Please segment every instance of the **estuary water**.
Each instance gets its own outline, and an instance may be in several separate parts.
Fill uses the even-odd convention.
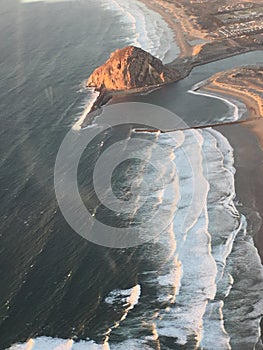
[[[96,67],[105,61],[111,51],[129,44],[137,44],[168,61],[178,53],[176,46],[170,46],[172,34],[161,18],[136,2],[102,0],[56,1],[26,1],[2,0],[0,12],[0,28],[4,40],[0,40],[1,96],[1,180],[0,317],[0,349],[24,350],[67,349],[239,349],[262,349],[259,328],[263,306],[263,271],[247,223],[247,218],[239,212],[236,200],[234,151],[227,139],[214,129],[176,131],[168,133],[151,133],[127,127],[112,128],[100,133],[87,148],[82,156],[78,171],[79,186],[82,198],[90,212],[100,220],[109,220],[114,227],[120,224],[118,213],[111,215],[100,206],[93,187],[93,168],[104,151],[120,139],[126,142],[140,138],[147,141],[150,146],[137,149],[130,161],[122,162],[113,175],[112,185],[119,198],[129,199],[132,183],[151,184],[148,188],[143,187],[136,195],[147,199],[143,208],[135,208],[132,215],[122,218],[121,225],[142,222],[150,216],[152,228],[165,221],[165,229],[151,241],[139,246],[128,248],[108,248],[88,242],[73,231],[60,212],[54,190],[54,165],[61,142],[70,129],[78,131],[79,122],[94,96],[92,90],[85,91],[83,82]],[[255,63],[262,60],[262,53],[255,52],[196,68],[188,78],[150,94],[136,97],[127,96],[115,102],[137,101],[164,106],[180,116],[187,125],[192,126],[237,119],[243,116],[243,106],[232,104],[206,96],[196,96],[188,92],[195,85],[218,71],[235,65]],[[164,210],[155,222],[154,212],[161,206]],[[144,165],[158,159],[158,169]],[[141,164],[135,157],[146,160]],[[161,31],[162,41],[157,39]]]

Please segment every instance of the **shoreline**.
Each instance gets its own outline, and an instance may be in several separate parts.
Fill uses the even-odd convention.
[[[236,172],[234,176],[236,197],[235,198],[235,205],[241,215],[245,216],[247,222],[247,226],[244,231],[243,236],[236,239],[241,240],[245,246],[254,246],[256,252],[253,256],[256,264],[253,266],[260,276],[262,270],[263,260],[263,227],[262,223],[263,213],[263,156],[262,147],[263,143],[260,144],[258,136],[256,133],[260,133],[261,137],[261,141],[263,141],[263,118],[255,120],[249,120],[245,121],[241,124],[224,125],[214,128],[227,138],[234,151],[234,165]],[[234,295],[228,302],[234,307],[237,297],[242,291],[238,286],[234,287]],[[262,342],[263,340],[263,319],[261,318],[259,333]],[[248,292],[253,289],[253,285],[248,277],[247,284]],[[245,275],[250,272],[241,269],[236,272]],[[250,306],[256,309],[257,300]],[[235,255],[235,249],[230,253]],[[257,312],[262,312],[259,308]],[[257,288],[254,293],[257,293]],[[243,331],[242,325],[241,330]]]
[[[215,93],[215,95],[221,96],[225,96],[231,98],[235,98],[243,103],[246,107],[249,117],[249,119],[253,119],[258,117],[258,116],[262,117],[263,116],[259,109],[256,101],[248,94],[243,93],[236,91],[230,87],[229,88],[221,87],[218,85],[214,85],[214,82],[213,84],[205,86],[201,89],[205,92],[210,92]]]
[[[256,47],[252,49],[247,48],[239,52],[235,52],[226,54],[222,54],[222,56],[214,58],[208,58],[200,62],[190,62],[190,60],[183,62],[181,58],[176,59],[174,63],[170,63],[165,66],[167,66],[177,70],[180,74],[180,77],[176,80],[172,82],[161,85],[155,85],[136,89],[111,91],[106,89],[102,91],[98,91],[100,94],[96,100],[91,107],[89,112],[86,114],[86,118],[83,122],[84,126],[85,127],[93,121],[94,112],[100,113],[101,108],[111,101],[114,96],[121,96],[127,94],[139,94],[153,91],[160,88],[177,82],[184,79],[189,76],[192,71],[195,67],[201,66],[209,63],[219,61],[223,59],[240,55],[254,51],[263,51],[263,47],[260,49]],[[81,124],[81,128],[83,127]]]
[[[254,51],[263,50],[262,46],[256,45],[249,47],[232,47],[226,46],[219,53],[217,49],[213,51],[214,43],[211,44],[207,43],[200,46],[209,50],[205,54],[203,48],[196,55],[192,55],[196,47],[189,44],[185,38],[185,34],[182,29],[182,24],[178,22],[178,17],[171,27],[170,23],[176,18],[171,18],[167,12],[164,16],[164,10],[160,9],[159,1],[149,3],[145,0],[139,0],[148,7],[157,12],[163,17],[174,32],[175,38],[179,36],[184,38],[184,42],[178,39],[177,44],[182,50],[180,56],[166,66],[168,66],[178,70],[180,74],[179,81],[188,76],[195,67],[227,58]],[[242,145],[244,143],[250,144],[250,138],[253,137],[253,147],[256,147],[255,152],[258,152],[256,164],[261,164],[259,153],[260,143],[263,149],[263,136],[257,126],[262,123],[256,116],[251,114],[253,108],[253,104],[248,97],[242,95],[242,97],[236,93],[226,93],[217,87],[212,89],[202,85],[201,92],[213,92],[214,98],[218,97],[231,102],[231,97],[234,98],[245,105],[249,118],[245,120],[238,120],[224,123],[204,126],[204,128],[210,127],[214,127],[222,132],[233,144],[234,151],[238,154],[236,162],[237,164],[237,178],[243,179],[241,183],[245,181],[246,176],[242,164],[250,160],[244,161],[240,154],[240,149],[244,149]],[[139,94],[144,92],[153,90],[163,86],[151,86],[153,87],[142,88],[138,90],[116,91],[113,92],[105,90],[101,92],[99,97],[92,106],[90,113],[88,113],[81,127],[85,127],[89,125],[91,120],[100,113],[102,107],[111,101],[112,97],[125,94]],[[263,263],[263,228],[261,228],[255,239],[255,243],[259,252],[262,261]],[[263,192],[262,196],[255,191],[253,194],[255,202],[261,203],[260,197],[263,198]],[[239,185],[240,181],[238,181],[237,188],[237,192],[242,198],[242,192],[243,188]],[[179,23],[181,28],[181,33],[176,33]],[[256,183],[260,183],[263,189],[263,183],[258,178]],[[240,130],[232,135],[230,130]],[[259,212],[263,213],[263,202]],[[245,135],[241,142],[240,133]],[[250,176],[250,180],[255,178],[255,176]],[[239,109],[241,106],[235,106]],[[208,47],[210,44],[210,52]],[[244,115],[245,111],[241,113]]]
[[[171,13],[170,15],[166,12],[164,8],[162,8],[158,1],[153,1],[149,2],[148,0],[139,0],[143,3],[149,8],[155,12],[159,13],[164,20],[168,25],[173,33],[175,42],[176,42],[180,50],[180,54],[179,54],[178,58],[187,57],[191,57],[192,55],[192,49],[191,47],[185,38],[181,24],[179,18],[175,16],[175,18],[171,17]],[[168,3],[165,5],[169,7],[169,4]],[[174,59],[171,63],[175,61]]]
[[[228,89],[221,87],[218,85],[209,85],[209,84],[203,87],[203,91],[212,92],[220,96],[225,96],[231,98],[235,98],[240,101],[245,105],[250,118],[255,118],[259,116],[261,116],[261,114],[259,110],[256,105],[256,102],[250,99],[250,97],[246,94],[242,94],[229,87]]]
[[[229,86],[221,85],[213,80],[207,82],[199,88],[202,95],[202,91],[214,94],[216,96],[230,99],[234,97],[239,102],[245,105],[248,116],[248,118],[239,122],[233,122],[226,125],[218,126],[213,126],[224,134],[233,146],[236,155],[235,158],[236,173],[235,177],[237,198],[240,199],[243,205],[239,208],[240,212],[249,217],[248,220],[255,221],[250,223],[252,226],[251,231],[254,231],[253,240],[261,260],[263,266],[263,223],[262,225],[263,216],[263,184],[263,113],[261,112],[260,105],[262,106],[263,98],[261,101],[252,97],[249,93],[241,92],[229,84]],[[253,224],[256,226],[254,229]]]
[[[196,95],[205,96],[223,101],[223,102],[230,107],[228,108],[233,110],[234,120],[233,119],[229,120],[233,122],[237,121],[242,120],[244,115],[248,112],[247,111],[246,105],[238,100],[229,99],[227,95],[216,93],[217,91],[206,89],[204,86],[206,85],[202,85],[202,86],[196,89],[194,88],[188,91],[188,92]],[[228,118],[223,120],[228,121]]]
[[[157,57],[166,63],[171,62],[180,54],[180,49],[173,37],[174,33],[173,29],[168,24],[164,17],[157,11],[153,9],[151,5],[141,0],[133,0],[129,2],[125,0],[110,0],[112,4],[108,6],[125,18],[125,20],[132,28],[133,33],[129,41],[131,42],[128,44],[140,47],[146,51]]]
[[[263,119],[258,119],[256,120],[249,120],[245,121],[241,124],[235,123],[228,125],[215,126],[214,128],[222,133],[228,140],[234,150],[235,166],[236,172],[235,176],[236,192],[236,198],[240,204],[238,210],[248,219],[248,232],[252,237],[263,265],[263,228],[262,224],[263,210],[263,154],[262,150],[263,140]],[[261,138],[261,142],[259,139],[259,134]]]
[[[225,39],[212,41],[204,40],[202,44],[201,43],[190,45],[189,41],[195,42],[199,40],[189,40],[194,38],[194,32],[186,33],[185,21],[182,15],[177,15],[175,10],[171,8],[173,5],[167,2],[162,2],[162,0],[156,0],[148,2],[147,0],[138,0],[150,10],[160,15],[167,24],[174,36],[174,40],[181,53],[173,60],[169,63],[163,64],[169,68],[177,70],[179,74],[178,78],[171,83],[174,83],[187,77],[192,71],[196,67],[227,58],[254,51],[263,50],[262,45],[256,44],[249,46],[243,46],[236,43],[235,45],[229,40]],[[108,90],[100,91],[100,95],[96,101],[93,104],[84,121],[85,127],[94,119],[93,115],[95,110],[100,114],[100,109],[112,99],[113,95],[116,96],[126,94],[138,94],[159,88],[161,86],[152,86],[150,87],[141,88],[140,91],[132,90],[112,91]]]

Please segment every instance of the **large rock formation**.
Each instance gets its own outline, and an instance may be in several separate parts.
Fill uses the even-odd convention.
[[[164,66],[160,60],[143,50],[133,46],[129,46],[113,53],[112,53],[108,61],[103,65],[95,70],[87,81],[87,87],[94,87],[98,90],[101,90],[105,88],[109,90],[125,90],[159,85],[172,82],[178,79],[179,75],[177,71]]]

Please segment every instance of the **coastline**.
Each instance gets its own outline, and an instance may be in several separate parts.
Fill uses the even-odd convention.
[[[153,55],[157,57],[166,63],[172,62],[180,53],[180,49],[177,44],[177,41],[173,40],[174,32],[160,12],[155,10],[148,2],[144,2],[140,0],[134,0],[127,2],[126,0],[102,0],[103,4],[106,1],[107,7],[120,15],[123,21],[123,18],[126,24],[132,28],[131,35],[128,41],[128,45],[138,46]]]
[[[222,59],[236,56],[253,51],[259,51],[259,48],[256,47],[252,49],[245,48],[242,52],[234,52],[226,54],[222,54],[222,56],[218,56],[213,58],[209,57],[205,60],[199,62],[195,61],[191,62],[189,59],[185,59],[177,58],[174,62],[166,65],[176,70],[180,73],[180,77],[176,80],[172,82],[161,85],[155,85],[137,89],[123,90],[116,91],[106,90],[100,91],[100,95],[98,97],[92,105],[89,111],[86,115],[86,117],[81,127],[85,127],[93,121],[93,115],[96,110],[99,115],[101,108],[111,101],[114,96],[121,96],[127,94],[139,94],[153,91],[162,87],[172,84],[189,76],[194,68],[205,64],[222,60]],[[214,91],[219,95],[229,97],[229,94],[225,94],[220,91]],[[236,95],[231,97],[237,97]],[[260,49],[263,50],[263,47]]]
[[[186,57],[191,57],[192,55],[193,50],[192,48],[185,38],[181,23],[178,17],[172,17],[170,12],[169,14],[169,3],[166,4],[167,8],[163,8],[158,1],[152,1],[150,2],[146,0],[139,0],[142,2],[149,8],[155,12],[159,13],[162,17],[167,23],[171,29],[173,33],[174,37],[174,39],[179,47],[181,52],[180,53],[179,58]]]
[[[257,160],[256,164],[256,168],[252,169],[250,179],[252,189],[253,188],[255,196],[255,205],[258,211],[263,218],[263,195],[262,191],[263,187],[263,165],[262,167],[263,159],[263,119],[256,121],[249,121],[246,123],[246,127],[250,132],[257,140],[260,150]],[[263,226],[262,224],[259,230],[254,237],[254,241],[260,255],[262,264],[263,264]]]
[[[233,98],[231,97],[241,100],[245,104],[250,117],[251,118],[256,118],[259,116],[263,116],[261,109],[259,107],[259,102],[248,93],[242,93],[237,90],[233,89],[230,87],[228,88],[218,86],[220,85],[216,85],[210,86],[212,85],[208,86],[204,86],[203,90],[208,92],[212,92],[219,95],[228,97]]]
[[[202,44],[191,39],[196,38],[192,32],[186,32],[185,21],[182,14],[178,15],[176,13],[169,3],[158,0],[149,2],[146,0],[137,0],[140,2],[147,8],[153,12],[157,13],[167,24],[169,29],[173,34],[174,41],[176,42],[176,46],[180,49],[180,54],[173,60],[165,65],[170,68],[178,71],[179,77],[172,83],[174,83],[187,77],[195,67],[203,65],[223,59],[258,50],[263,50],[262,45],[256,45],[255,43],[250,46],[234,45],[228,40],[215,41],[203,40]],[[117,91],[103,90],[98,98],[93,104],[84,121],[84,127],[91,123],[94,118],[94,111],[99,110],[95,113],[99,114],[101,108],[109,102],[113,96],[127,94],[138,94],[159,88],[161,86],[153,86],[139,89],[139,91],[133,90]],[[143,47],[142,43],[138,42],[140,47],[147,50],[147,47]],[[132,23],[137,29],[136,24]],[[133,16],[135,21],[137,17]],[[116,3],[120,6],[118,2]]]
[[[235,204],[240,214],[246,217],[247,224],[243,236],[236,238],[237,242],[243,241],[240,247],[245,252],[249,249],[254,249],[254,254],[250,258],[253,263],[252,273],[259,278],[262,274],[263,256],[263,227],[262,223],[263,213],[263,148],[263,119],[248,120],[241,124],[236,123],[228,125],[224,125],[214,128],[227,138],[234,151],[234,165],[236,172],[234,176],[236,193]],[[246,262],[244,259],[244,268],[237,268],[235,273],[242,279],[246,281],[246,287],[241,287],[234,283],[232,287],[232,292],[226,300],[225,306],[228,310],[234,310],[236,302],[243,293],[254,293],[255,299],[250,301],[251,309],[256,310],[262,315],[262,306],[258,306],[258,300],[256,296],[262,293],[258,288],[254,286],[249,276],[249,272],[246,269]],[[244,320],[240,320],[239,328],[241,333],[246,332],[246,318],[250,311],[246,310],[244,313]],[[259,335],[262,343],[263,339],[263,318],[259,325]],[[238,252],[235,247],[230,254],[235,257]],[[226,330],[232,325],[225,319]],[[237,259],[236,262],[237,266],[241,260]]]
[[[260,189],[263,188],[263,173],[263,169],[261,165],[263,156],[262,154],[263,144],[263,121],[258,120],[260,110],[255,108],[255,101],[253,101],[245,94],[241,95],[233,90],[229,91],[222,89],[218,86],[209,86],[205,85],[200,88],[200,94],[211,94],[210,98],[218,98],[227,101],[234,106],[237,120],[214,127],[225,135],[233,146],[236,156],[236,167],[237,171],[236,176],[237,196],[241,201],[245,207],[250,208],[263,214],[263,194]],[[226,46],[223,50],[213,50],[214,45],[208,43],[201,45],[190,45],[183,30],[183,23],[177,18],[172,17],[170,13],[160,6],[159,1],[151,2],[144,0],[139,0],[149,8],[159,13],[167,23],[174,33],[174,38],[181,51],[180,56],[167,65],[180,71],[180,80],[188,76],[195,67],[226,58],[253,51],[263,49],[263,47],[257,45],[250,47],[230,47]],[[263,227],[259,224],[258,231],[253,238],[263,264]],[[129,91],[115,92],[114,95],[132,93],[137,94],[150,89],[149,88],[138,91]],[[245,190],[244,184],[247,185],[247,179],[249,179],[249,191]],[[112,99],[108,94],[106,104]],[[251,153],[255,155],[251,164]],[[249,151],[243,152],[250,145]],[[151,89],[161,88],[152,86]],[[103,107],[102,103],[99,108]],[[209,45],[211,46],[209,51]]]
[[[263,263],[263,227],[262,223],[263,213],[263,180],[263,115],[258,107],[259,100],[251,99],[249,95],[241,94],[233,88],[227,89],[216,84],[205,81],[196,88],[197,94],[204,95],[209,95],[231,101],[232,98],[246,108],[246,118],[227,123],[211,126],[223,134],[228,139],[234,150],[235,156],[235,164],[236,172],[235,176],[237,199],[242,204],[239,208],[240,212],[248,217],[250,234],[253,238],[254,244],[258,251],[262,265]],[[241,105],[236,104],[236,108],[239,109]],[[244,116],[244,110],[240,113]]]
[[[261,260],[262,265],[263,263],[263,232],[262,219],[261,219],[263,212],[263,169],[262,165],[263,159],[263,154],[262,150],[263,142],[263,119],[251,120],[253,121],[248,120],[241,124],[233,124],[218,126],[214,128],[221,132],[228,140],[234,149],[236,173],[235,178],[237,198],[236,198],[239,204],[239,211],[246,216],[249,224],[248,227],[248,233],[253,239]]]
[[[262,265],[263,263],[263,227],[262,223],[263,215],[263,194],[262,190],[263,186],[263,116],[262,109],[263,101],[260,96],[253,97],[249,92],[243,92],[234,87],[230,84],[221,84],[212,77],[210,82],[206,82],[199,87],[200,94],[210,93],[220,98],[229,99],[234,98],[245,106],[247,110],[247,118],[239,123],[232,122],[227,125],[215,126],[215,128],[224,134],[232,145],[234,149],[236,162],[236,169],[237,171],[235,176],[237,192],[237,198],[243,205],[238,209],[243,213],[251,220],[250,227],[251,234],[253,237],[254,243],[258,251]]]
[[[214,127],[222,132],[229,140],[233,145],[234,149],[237,154],[236,167],[237,165],[237,190],[238,196],[242,197],[245,203],[255,208],[254,203],[262,203],[261,198],[261,191],[250,191],[247,197],[243,195],[244,187],[240,184],[244,184],[247,177],[247,172],[246,167],[255,169],[250,163],[249,151],[246,155],[246,159],[240,154],[240,150],[244,150],[244,144],[248,145],[253,144],[250,151],[258,155],[253,159],[255,167],[262,169],[256,165],[261,163],[261,149],[259,143],[263,150],[263,132],[261,133],[259,125],[263,124],[258,117],[258,113],[252,113],[255,107],[252,101],[244,94],[241,96],[237,93],[231,90],[231,92],[212,86],[202,85],[200,89],[200,94],[211,93],[211,98],[217,98],[229,101],[233,106],[236,101],[235,112],[238,116],[235,121],[226,122],[216,125],[207,125],[203,127]],[[167,65],[179,70],[180,74],[179,80],[183,79],[188,76],[195,67],[226,58],[257,50],[263,50],[263,47],[257,45],[249,47],[226,47],[222,51],[219,44],[219,50],[213,50],[215,44],[211,44],[195,45],[191,46],[185,37],[183,30],[183,24],[179,22],[179,18],[174,18],[160,6],[159,1],[149,3],[145,0],[139,0],[143,3],[150,9],[159,13],[168,24],[174,33],[174,37],[181,50],[180,56]],[[94,118],[99,114],[102,107],[111,101],[112,97],[125,94],[138,94],[157,89],[163,86],[151,86],[151,87],[136,89],[125,91],[110,91],[104,90],[92,106],[81,127],[87,127]],[[263,227],[255,237],[255,243],[263,263]],[[252,186],[253,182],[259,184],[263,188],[263,183],[257,175],[248,175]],[[244,116],[247,111],[249,119],[240,119],[240,115]],[[260,213],[263,213],[263,202],[259,208]],[[178,33],[178,28],[182,31]],[[211,47],[207,49],[206,45]],[[242,133],[243,137],[239,137]],[[240,107],[242,110],[240,114]]]
[[[257,105],[257,102],[252,99],[248,95],[244,93],[242,94],[235,90],[230,88],[229,89],[221,88],[220,86],[214,85],[207,85],[203,87],[202,87],[201,91],[202,91],[215,94],[215,95],[220,96],[231,99],[232,98],[236,99],[237,101],[241,101],[246,107],[247,112],[250,119],[253,119],[262,116],[259,109]]]
[[[221,100],[226,104],[229,106],[230,111],[230,121],[234,122],[243,119],[243,116],[245,116],[247,112],[247,108],[245,103],[241,102],[237,99],[230,99],[228,95],[219,92],[215,90],[206,89],[204,84],[200,87],[196,88],[194,87],[190,90],[188,92],[196,95],[205,96],[212,98]],[[229,120],[225,118],[223,122],[227,122]],[[231,111],[232,111],[234,112],[232,114]]]

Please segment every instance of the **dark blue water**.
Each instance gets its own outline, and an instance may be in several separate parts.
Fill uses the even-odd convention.
[[[113,252],[89,244],[76,235],[66,223],[59,211],[54,193],[53,174],[56,155],[63,137],[80,113],[83,106],[83,94],[78,93],[82,83],[97,65],[102,63],[111,51],[124,46],[126,41],[125,27],[121,31],[122,25],[114,26],[117,17],[109,11],[101,11],[100,5],[95,1],[81,1],[49,4],[45,3],[21,4],[17,1],[1,1],[1,22],[0,60],[1,82],[0,86],[1,102],[1,170],[0,174],[1,190],[1,233],[0,274],[1,278],[0,295],[0,348],[2,349],[18,340],[23,341],[29,337],[43,334],[48,335],[70,337],[75,334],[82,336],[99,332],[98,322],[100,318],[99,301],[104,288],[98,287],[106,276],[113,275],[104,286],[113,284],[119,277],[110,271],[110,262]],[[120,258],[119,271],[127,260],[128,256]],[[68,279],[71,270],[74,276]],[[65,288],[68,283],[71,287]]]
[[[82,88],[82,83],[96,67],[105,61],[111,51],[124,46],[129,41],[130,29],[124,23],[120,24],[118,15],[95,1],[84,1],[48,3],[43,2],[24,4],[11,0],[2,0],[0,12],[1,19],[0,62],[1,81],[0,85],[1,155],[1,167],[0,174],[1,190],[0,303],[0,348],[4,349],[15,343],[42,336],[57,338],[91,339],[99,344],[105,343],[110,326],[114,329],[110,337],[116,348],[120,348],[167,349],[193,349],[197,342],[198,332],[194,329],[182,345],[184,337],[177,342],[168,327],[180,329],[180,323],[187,326],[188,307],[180,313],[180,305],[187,304],[190,310],[196,305],[190,299],[179,299],[178,304],[166,299],[171,294],[175,298],[175,282],[171,286],[165,282],[166,270],[174,269],[174,252],[168,251],[175,243],[175,239],[168,240],[167,245],[155,242],[129,249],[112,249],[99,246],[84,240],[69,227],[59,210],[55,195],[53,180],[55,159],[62,140],[84,108],[86,92]],[[252,53],[195,69],[189,78],[146,96],[137,97],[136,101],[156,103],[174,111],[190,125],[214,122],[230,115],[228,107],[220,101],[188,94],[187,90],[193,85],[225,67],[255,62],[261,58],[261,53]],[[82,196],[94,209],[98,204],[91,186],[92,169],[102,151],[115,141],[127,137],[130,131],[124,128],[99,135],[83,156],[79,170],[79,177]],[[219,135],[200,134],[205,149],[209,150],[210,141],[216,157],[222,158],[230,169],[233,165],[225,153],[220,154],[214,144],[223,142]],[[127,319],[123,328],[113,326],[136,305],[141,294],[141,308],[134,308],[134,315]],[[189,269],[186,253],[190,246],[179,254],[186,270]],[[173,152],[173,144],[162,138],[155,141],[167,144],[167,152]],[[159,319],[160,343],[152,338]],[[210,227],[218,213],[208,206],[212,217]],[[228,343],[221,331],[217,340]],[[184,182],[188,179],[182,162],[181,162]],[[210,305],[211,311],[220,309],[220,304]],[[170,253],[173,261],[166,266],[164,265]],[[233,217],[222,214],[226,221],[232,222]],[[191,135],[187,135],[189,143],[187,147],[191,148]],[[125,164],[123,172],[128,170],[131,164]],[[119,182],[125,182],[124,176],[118,176]],[[216,183],[217,179],[211,177],[209,181]],[[187,194],[187,185],[181,190]],[[197,289],[202,287],[189,283]],[[184,286],[186,295],[190,291]],[[210,200],[215,201],[212,192]],[[200,265],[200,274],[204,265]],[[160,316],[154,316],[156,310]],[[179,238],[177,244],[184,240]],[[170,314],[168,308],[175,312]],[[133,164],[133,172],[137,169]]]

